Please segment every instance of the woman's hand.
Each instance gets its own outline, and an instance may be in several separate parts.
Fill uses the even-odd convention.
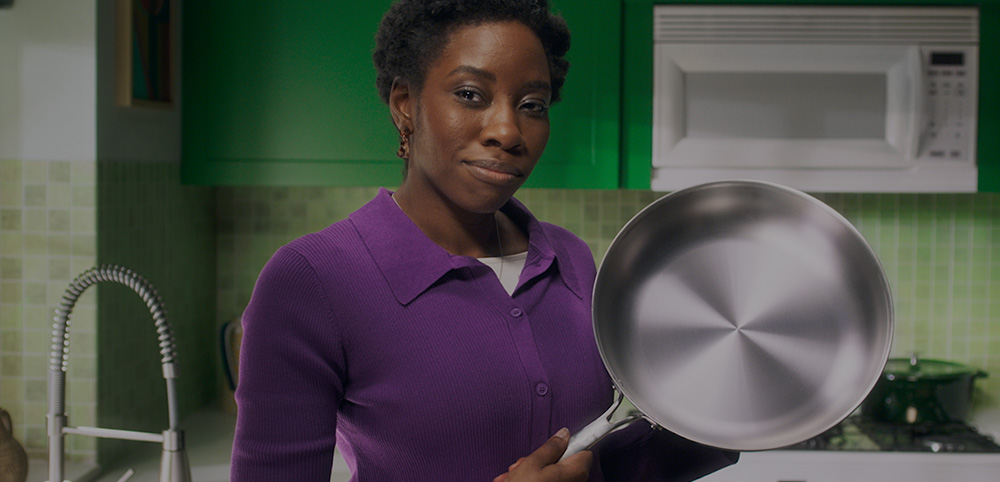
[[[582,482],[588,479],[593,456],[590,451],[585,451],[575,454],[560,462],[559,459],[565,451],[568,445],[569,437],[568,429],[563,428],[531,454],[520,459],[508,468],[508,472],[495,478],[493,482]]]

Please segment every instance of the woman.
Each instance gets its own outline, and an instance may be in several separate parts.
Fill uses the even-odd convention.
[[[380,26],[375,53],[379,91],[400,134],[399,156],[405,161],[405,178],[395,193],[384,190],[348,218],[282,247],[263,269],[245,313],[232,481],[328,481],[334,445],[340,449],[357,481],[485,481],[676,480],[697,477],[734,461],[734,455],[688,443],[669,433],[638,424],[610,436],[595,449],[556,462],[566,448],[567,426],[576,430],[600,414],[611,402],[611,384],[597,352],[590,323],[590,298],[596,270],[586,244],[566,230],[538,221],[512,195],[527,179],[545,148],[549,133],[548,112],[566,75],[569,34],[562,20],[549,14],[545,0],[402,0],[393,5]]]

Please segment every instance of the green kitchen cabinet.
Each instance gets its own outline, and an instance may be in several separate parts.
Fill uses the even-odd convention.
[[[983,192],[1000,192],[1000,137],[994,134],[1000,131],[1000,66],[992,60],[1000,57],[1000,0],[727,0],[623,0],[623,30],[622,91],[622,134],[621,185],[626,188],[650,189],[652,142],[653,43],[653,5],[673,3],[706,4],[739,4],[904,5],[980,6],[980,79],[977,160],[979,172],[978,191]]]
[[[371,54],[378,23],[391,1],[341,2],[310,0],[280,3],[253,1],[216,0],[185,3],[183,18],[183,75],[182,178],[185,183],[212,185],[269,185],[394,186],[401,180],[402,162],[395,155],[399,142],[386,106],[377,98]],[[587,1],[557,0],[552,7],[566,18],[573,33],[569,76],[562,95],[564,100],[551,109],[552,132],[546,152],[527,186],[558,188],[618,188],[619,180],[621,0]]]
[[[1000,67],[995,60],[1000,58],[1000,1],[994,0],[980,5],[980,67],[978,136],[977,140],[978,146],[979,192],[1000,192],[1000,136],[996,136],[1000,129]]]

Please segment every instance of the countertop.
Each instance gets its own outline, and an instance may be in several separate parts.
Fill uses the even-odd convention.
[[[807,475],[803,471],[828,465],[839,474],[834,480],[865,481],[869,478],[847,475],[844,463],[858,470],[877,470],[881,465],[892,466],[908,465],[927,474],[941,475],[941,471],[954,475],[956,470],[968,470],[969,463],[990,469],[991,472],[1000,474],[1000,455],[961,455],[940,457],[932,455],[933,469],[917,469],[928,458],[919,454],[788,451],[778,450],[743,454],[740,463],[703,480],[709,481],[750,480],[828,480],[823,478],[787,479],[789,475]],[[194,482],[228,482],[232,442],[236,415],[217,409],[207,409],[198,412],[182,421],[181,426],[185,431],[186,445]],[[131,456],[105,469],[98,476],[96,467],[78,464],[67,464],[65,473],[74,482],[118,482],[130,468],[135,473],[127,482],[158,482],[160,445],[136,442],[137,446]],[[982,432],[1000,440],[1000,408],[974,412],[969,421]],[[339,453],[335,455],[330,482],[347,482],[351,475]],[[47,478],[47,465],[45,460],[31,460],[28,482],[44,482]],[[777,469],[784,478],[772,479],[754,477],[762,470],[773,472]]]

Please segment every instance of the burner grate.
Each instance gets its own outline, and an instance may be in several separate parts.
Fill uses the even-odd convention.
[[[946,452],[993,453],[1000,452],[1000,447],[991,437],[981,434],[972,427],[963,423],[952,423],[936,424],[932,423],[914,424],[893,424],[860,419],[854,421],[861,431],[876,443],[881,450],[915,452]]]

